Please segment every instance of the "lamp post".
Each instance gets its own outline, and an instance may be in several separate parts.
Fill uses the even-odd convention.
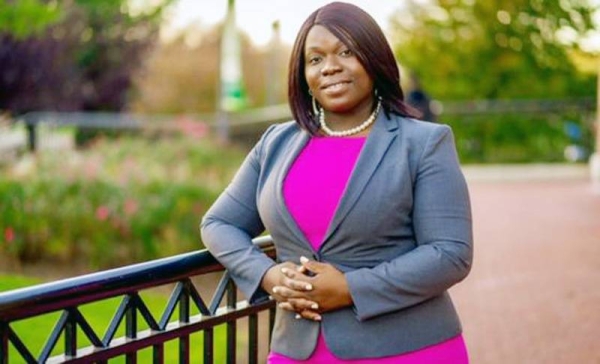
[[[229,137],[229,122],[228,113],[238,111],[246,106],[246,99],[242,79],[240,40],[237,30],[235,15],[235,0],[228,0],[228,7],[221,41],[220,64],[220,92],[218,100],[217,130],[220,141],[228,141]]]
[[[265,74],[266,94],[266,105],[272,105],[277,104],[280,91],[281,78],[280,75],[280,64],[281,66],[280,53],[281,40],[280,31],[280,25],[279,21],[272,22],[272,37],[269,46],[269,55],[267,63],[266,61],[267,67]]]

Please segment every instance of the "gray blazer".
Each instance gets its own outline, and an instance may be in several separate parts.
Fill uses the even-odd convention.
[[[295,359],[306,359],[312,354],[321,329],[329,349],[338,357],[349,359],[389,356],[415,350],[452,338],[461,332],[461,324],[446,289],[467,277],[472,261],[472,227],[470,205],[467,187],[459,165],[451,130],[448,126],[394,116],[387,117],[382,111],[370,132],[319,252],[314,252],[287,209],[282,194],[282,183],[292,163],[308,141],[309,135],[292,122],[271,126],[248,155],[231,183],[205,215],[201,224],[202,239],[207,248],[231,273],[240,290],[253,302],[269,298],[260,285],[262,276],[276,263],[251,244],[251,239],[268,230],[274,239],[278,260],[298,263],[301,255],[334,265],[346,274],[354,306],[323,314],[321,323],[302,319],[296,320],[292,312],[277,310],[271,349]]]

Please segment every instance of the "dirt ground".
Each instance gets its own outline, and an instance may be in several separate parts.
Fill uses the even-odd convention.
[[[548,364],[587,363],[600,363],[600,193],[588,179],[570,176],[570,178],[551,178],[488,180],[469,180],[474,219],[475,255],[472,272],[466,280],[450,290],[463,322],[465,336],[473,364],[538,363]]]

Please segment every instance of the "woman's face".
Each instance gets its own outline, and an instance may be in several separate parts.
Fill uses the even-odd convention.
[[[313,96],[326,111],[336,114],[359,114],[367,115],[371,112],[373,100],[373,81],[355,55],[342,42],[323,26],[316,25],[308,32],[305,45],[305,78]]]

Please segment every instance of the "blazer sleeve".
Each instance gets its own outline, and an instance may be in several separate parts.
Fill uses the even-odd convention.
[[[265,229],[258,213],[256,199],[261,167],[261,154],[269,132],[273,129],[273,125],[264,134],[247,156],[231,182],[209,209],[202,219],[200,226],[202,241],[215,258],[228,270],[237,286],[247,299],[252,303],[268,298],[268,294],[260,287],[261,280],[268,269],[276,263],[252,243],[252,239],[262,233]]]
[[[433,129],[428,138],[418,164],[413,191],[413,228],[417,247],[411,251],[372,268],[364,268],[346,273],[357,316],[360,321],[412,306],[438,295],[466,277],[471,267],[473,252],[471,208],[466,182],[460,168],[451,129],[443,124]]]

